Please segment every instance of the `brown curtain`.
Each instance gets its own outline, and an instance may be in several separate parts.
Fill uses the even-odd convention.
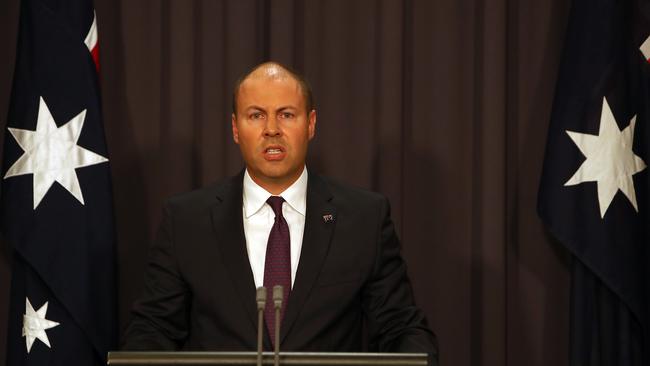
[[[388,195],[392,204],[392,214],[399,230],[417,298],[439,338],[442,365],[568,365],[569,284],[568,254],[547,236],[535,212],[535,202],[555,81],[569,8],[567,1],[463,0],[405,0],[401,1],[197,0],[95,0],[99,24],[104,121],[108,139],[113,177],[118,236],[121,327],[128,321],[130,305],[140,291],[146,250],[160,219],[162,200],[172,194],[192,189],[239,171],[243,167],[237,146],[232,142],[229,122],[232,87],[235,78],[254,64],[271,59],[290,65],[307,75],[314,89],[318,112],[317,136],[309,150],[309,169]],[[3,0],[0,11],[0,118],[4,127],[8,108],[15,49],[19,0]],[[0,260],[0,297],[8,299],[11,251],[4,245]],[[0,356],[6,344],[7,299],[0,302]]]

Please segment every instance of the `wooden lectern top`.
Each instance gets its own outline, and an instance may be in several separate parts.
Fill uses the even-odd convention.
[[[126,366],[145,365],[167,366],[178,365],[257,365],[257,353],[253,352],[109,352],[107,365],[122,365]],[[303,366],[408,366],[427,366],[428,358],[426,353],[314,353],[292,352],[280,352],[280,365]],[[263,365],[274,365],[274,352],[263,352]]]

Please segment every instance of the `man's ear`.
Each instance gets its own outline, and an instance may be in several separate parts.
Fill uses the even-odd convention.
[[[314,109],[310,111],[309,116],[309,123],[308,128],[309,140],[310,140],[314,137],[315,133],[317,116],[316,113],[316,109],[315,111]]]
[[[239,144],[239,140],[238,129],[236,123],[236,115],[233,113],[231,117],[232,133],[234,142],[237,144]]]

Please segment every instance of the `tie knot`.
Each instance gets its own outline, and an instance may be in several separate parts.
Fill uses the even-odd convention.
[[[282,205],[285,200],[280,196],[272,196],[268,198],[267,203],[270,205],[274,212],[276,217],[281,217],[282,215]]]

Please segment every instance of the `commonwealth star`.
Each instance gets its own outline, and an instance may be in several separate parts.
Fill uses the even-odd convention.
[[[41,96],[39,104],[36,131],[13,128],[7,128],[17,142],[24,151],[23,155],[9,168],[4,178],[27,174],[33,174],[33,209],[35,210],[53,184],[57,182],[72,194],[80,203],[84,204],[82,192],[75,169],[108,161],[105,157],[77,145],[85,120],[86,110],[82,111],[61,127],[57,126],[47,105]]]
[[[587,158],[574,174],[564,185],[566,186],[575,185],[585,182],[596,181],[601,218],[603,218],[616,193],[621,189],[638,213],[638,208],[632,176],[646,168],[644,161],[632,151],[636,116],[632,117],[629,124],[622,132],[619,128],[607,101],[604,97],[600,120],[599,134],[595,135],[566,131],[569,136]]]
[[[45,318],[47,313],[48,301],[37,311],[35,311],[28,298],[26,298],[26,312],[23,318],[23,323],[22,336],[26,338],[26,343],[27,353],[29,353],[36,339],[40,340],[50,348],[51,348],[50,342],[45,330],[53,328],[60,324],[57,322],[51,321]]]

